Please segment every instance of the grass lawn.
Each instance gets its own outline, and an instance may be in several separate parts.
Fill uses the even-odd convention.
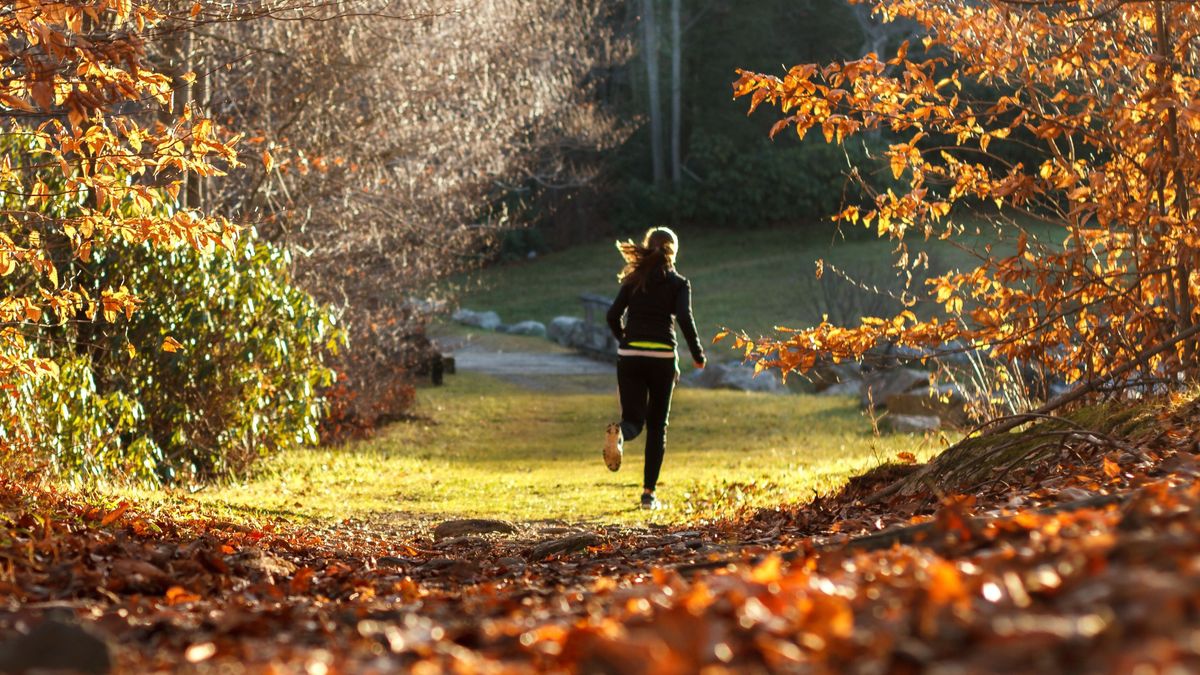
[[[812,293],[816,259],[823,259],[856,276],[867,276],[863,270],[869,267],[876,278],[885,275],[893,259],[891,241],[874,239],[846,241],[837,238],[831,226],[814,226],[768,229],[739,232],[690,232],[680,229],[681,248],[677,268],[692,281],[694,311],[703,342],[725,327],[755,335],[769,334],[774,326],[803,327],[819,321],[821,317],[813,315],[804,296]],[[492,267],[484,271],[476,283],[461,296],[461,305],[472,309],[496,311],[507,324],[530,319],[546,322],[559,315],[581,315],[580,293],[616,294],[620,259],[610,241],[577,246],[533,260]],[[927,249],[937,265],[944,268],[967,264],[967,254],[941,241],[926,243],[915,240],[909,243],[912,251]],[[728,350],[716,347],[717,358],[735,358]],[[972,236],[964,240],[975,243],[981,238]]]
[[[686,389],[677,392],[659,492],[670,508],[650,515],[635,508],[641,483],[643,438],[628,443],[625,467],[616,475],[605,470],[600,455],[603,428],[618,412],[614,377],[568,376],[526,388],[480,374],[464,373],[447,378],[447,386],[420,390],[416,413],[424,420],[393,425],[373,439],[340,447],[295,451],[269,461],[255,480],[206,490],[195,496],[205,507],[232,516],[247,514],[323,519],[383,515],[424,519],[487,516],[517,519],[624,522],[681,521],[725,515],[738,508],[806,501],[815,493],[834,490],[846,479],[908,450],[923,460],[943,442],[908,436],[875,437],[853,399],[804,395],[780,396]],[[694,306],[703,337],[714,335],[723,326],[760,334],[776,324],[804,325],[820,318],[806,315],[802,294],[812,290],[813,260],[823,257],[853,273],[888,263],[890,244],[884,241],[834,242],[809,230],[774,229],[734,233],[682,233],[679,269],[695,283]],[[483,286],[465,294],[463,306],[496,310],[506,322],[580,314],[579,293],[614,293],[619,259],[610,243],[600,243],[484,271]],[[493,351],[563,351],[547,340],[487,333]],[[944,268],[966,257],[943,244],[933,244]],[[470,330],[444,325],[435,332],[459,339]],[[718,346],[711,350],[716,359],[736,356]]]
[[[933,448],[923,439],[909,436],[875,437],[852,399],[805,396],[774,396],[683,388],[677,392],[659,494],[672,508],[651,514],[636,509],[642,469],[642,437],[628,443],[625,467],[611,474],[600,460],[602,429],[617,411],[616,393],[556,393],[527,390],[484,375],[462,373],[448,378],[446,387],[421,389],[417,411],[433,421],[395,424],[371,440],[343,447],[295,451],[270,462],[260,477],[244,484],[208,489],[195,497],[219,513],[334,519],[378,513],[415,517],[484,516],[529,520],[558,519],[613,522],[670,522],[723,515],[743,504],[761,506],[809,499],[815,491],[830,491],[847,478],[909,449],[925,457]]]

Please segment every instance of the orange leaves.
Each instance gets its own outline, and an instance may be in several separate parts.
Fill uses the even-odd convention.
[[[960,572],[953,563],[942,560],[935,560],[931,565],[929,571],[928,593],[931,602],[938,606],[948,605],[952,603],[961,605],[969,603],[969,597]]]
[[[1148,5],[1127,4],[1105,9],[1091,0],[1074,3],[986,3],[966,7],[932,0],[874,0],[883,20],[913,20],[926,29],[925,47],[938,55],[914,55],[906,44],[884,63],[874,54],[846,63],[794,66],[782,78],[740,70],[734,96],[752,96],[751,112],[766,102],[780,109],[772,136],[793,124],[800,135],[819,125],[827,141],[840,143],[865,131],[885,130],[907,141],[892,142],[883,153],[887,172],[904,187],[874,191],[867,205],[847,203],[833,219],[867,226],[895,241],[898,267],[908,258],[906,238],[915,232],[929,239],[954,210],[993,226],[999,236],[960,277],[942,279],[928,289],[927,299],[940,305],[943,322],[917,322],[899,330],[886,321],[853,327],[818,326],[743,345],[749,357],[783,369],[804,368],[822,358],[853,359],[883,341],[920,346],[948,338],[993,346],[993,356],[1042,360],[1071,378],[1097,377],[1136,360],[1143,376],[1161,379],[1200,372],[1182,353],[1138,360],[1140,346],[1160,343],[1197,319],[1200,285],[1192,280],[1200,263],[1200,220],[1194,186],[1200,183],[1200,108],[1193,93],[1200,90],[1200,60],[1175,40],[1160,41],[1160,26],[1169,38],[1200,25],[1200,7],[1189,3],[1173,6],[1160,20]],[[1038,241],[1029,236],[1026,216],[1051,230]],[[997,209],[996,217],[967,215],[982,204]],[[942,238],[958,237],[962,228],[945,224]]]
[[[131,317],[140,302],[126,287],[122,286],[116,290],[105,290],[101,292],[101,309],[104,320],[110,322],[115,322],[118,315],[124,314],[127,319]]]
[[[63,234],[75,259],[87,262],[112,239],[168,246],[183,241],[205,249],[230,241],[235,229],[226,219],[176,213],[164,206],[176,200],[177,186],[165,181],[155,184],[142,178],[168,168],[203,176],[221,175],[226,167],[237,165],[237,156],[225,131],[189,107],[175,124],[148,126],[143,119],[113,114],[128,103],[168,103],[173,79],[149,69],[143,32],[163,18],[151,3],[120,0],[45,2],[22,0],[0,18],[0,44],[26,44],[30,47],[20,54],[8,53],[2,62],[11,76],[0,82],[0,107],[7,110],[46,113],[44,123],[27,122],[24,116],[11,117],[3,133],[17,144],[0,161],[0,178],[7,194],[23,201],[28,214],[14,220],[0,242],[0,276],[29,273],[39,286],[21,297],[0,298],[0,321],[62,323],[82,310],[110,321],[131,317],[139,304],[129,289],[107,290],[94,299],[73,275],[59,278],[61,262],[54,264],[50,241],[38,236],[43,230]],[[13,333],[0,334],[0,376],[11,371],[32,372],[43,370],[35,360],[24,367],[12,361]],[[106,26],[109,35],[100,43],[92,42],[85,32],[89,24]],[[15,166],[12,157],[26,158],[37,170]]]
[[[168,605],[173,606],[201,601],[201,597],[180,586],[172,586],[165,592],[164,597]]]
[[[130,507],[130,503],[126,501],[122,501],[118,507],[107,514],[101,519],[100,524],[102,527],[106,527],[114,523],[124,515]]]

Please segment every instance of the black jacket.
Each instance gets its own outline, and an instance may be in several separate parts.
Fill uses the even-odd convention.
[[[673,323],[677,320],[689,347],[694,361],[703,363],[706,357],[698,340],[697,331],[692,314],[690,281],[672,270],[662,269],[648,279],[644,288],[635,290],[631,283],[622,284],[616,299],[608,310],[606,318],[613,335],[619,340],[622,348],[641,349],[629,344],[636,342],[654,342],[669,345],[673,350],[677,343]],[[628,317],[622,326],[622,316],[627,313]]]

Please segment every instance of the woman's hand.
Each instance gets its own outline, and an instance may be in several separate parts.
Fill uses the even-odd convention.
[[[704,369],[706,362],[700,361],[694,361],[694,367],[697,369]]]

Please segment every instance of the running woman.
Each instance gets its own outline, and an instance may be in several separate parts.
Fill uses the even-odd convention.
[[[606,317],[612,333],[619,341],[617,375],[621,409],[621,422],[608,425],[604,450],[605,463],[612,472],[620,469],[624,443],[646,430],[644,481],[640,507],[647,509],[660,508],[655,491],[665,451],[665,436],[673,390],[679,376],[674,325],[676,319],[685,338],[696,368],[703,368],[706,362],[692,315],[690,282],[674,270],[680,244],[674,232],[665,226],[649,229],[640,245],[631,240],[616,245],[626,263],[619,275],[620,290]]]

